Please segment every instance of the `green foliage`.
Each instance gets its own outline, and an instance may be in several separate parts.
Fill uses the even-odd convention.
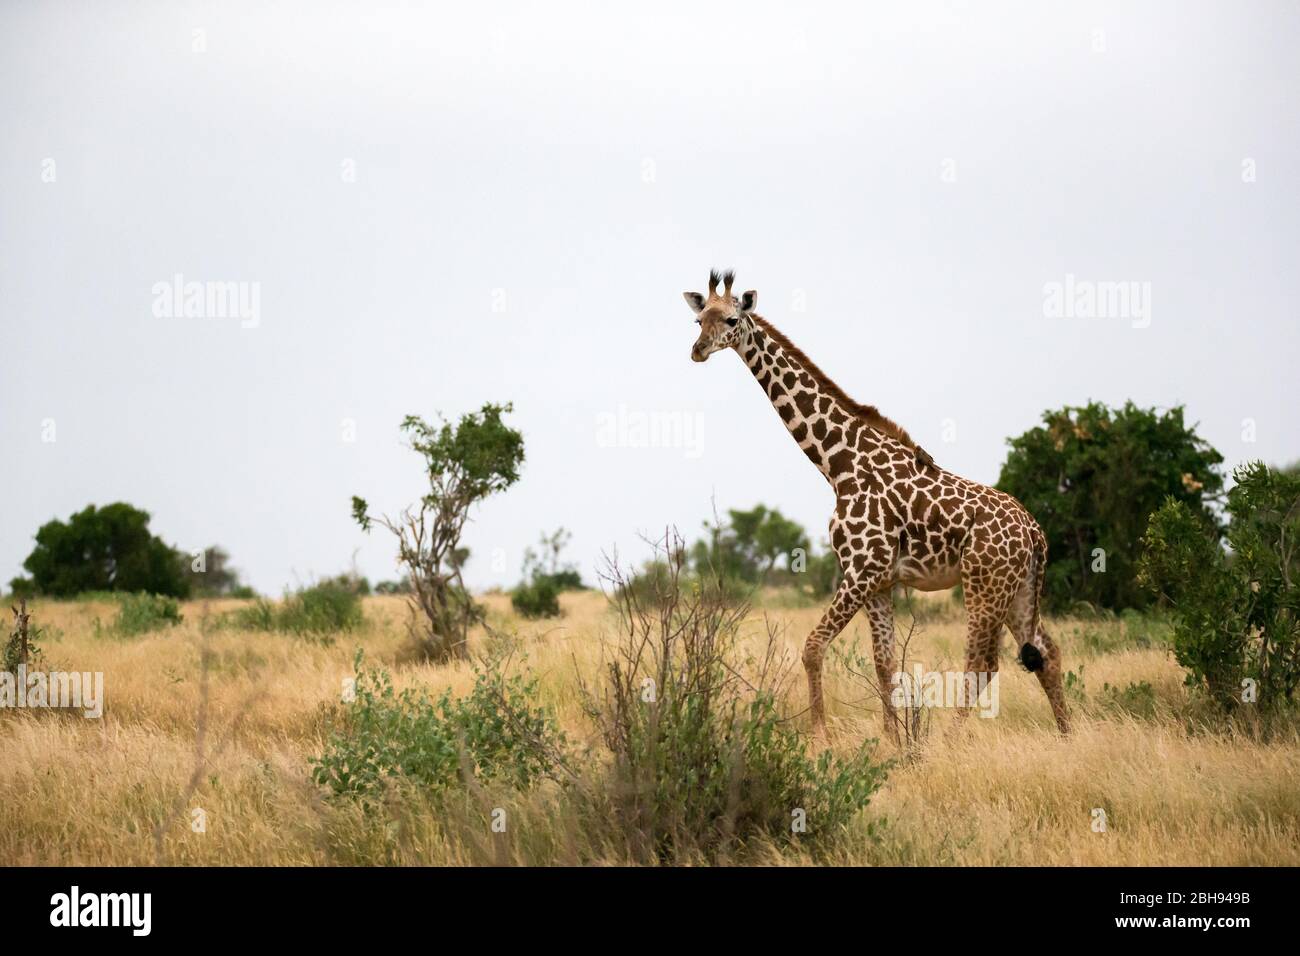
[[[85,591],[145,592],[184,598],[189,594],[185,557],[148,531],[150,514],[124,503],[114,503],[101,508],[92,505],[72,515],[67,523],[56,519],[42,526],[36,534],[36,547],[22,565],[31,575],[30,581],[19,578],[13,582],[14,590],[28,594],[35,592],[57,597],[69,597]]]
[[[572,536],[565,529],[560,528],[551,534],[541,536],[539,550],[525,549],[523,570],[524,580],[511,593],[512,606],[518,614],[529,619],[556,617],[561,614],[558,597],[562,591],[585,589],[579,573],[572,563],[562,563],[560,555]]]
[[[373,806],[389,781],[408,783],[435,794],[463,784],[466,779],[497,782],[523,790],[554,769],[549,755],[561,753],[566,742],[550,714],[536,703],[537,680],[519,675],[507,676],[500,658],[474,666],[475,684],[467,696],[455,699],[448,690],[432,699],[424,689],[410,688],[397,692],[386,670],[365,668],[361,650],[355,656],[355,700],[346,706],[343,728],[331,735],[322,754],[312,761],[314,780],[337,796],[359,799],[365,806]]]
[[[1043,601],[1056,611],[1080,602],[1111,609],[1146,607],[1152,596],[1136,582],[1135,567],[1148,517],[1168,498],[1181,502],[1209,527],[1215,527],[1211,503],[1222,493],[1221,455],[1185,424],[1181,406],[1163,413],[1126,404],[1115,411],[1099,403],[1045,412],[1043,424],[1014,439],[996,487],[1017,497],[1041,524],[1050,542]],[[1100,570],[1097,548],[1104,557],[1104,572]]]
[[[14,627],[0,652],[0,670],[16,674],[18,666],[23,662],[23,646],[20,632]],[[40,644],[49,634],[45,627],[33,625],[29,622],[26,646],[26,661],[29,671],[40,667],[43,654]]]
[[[639,571],[620,578],[616,583],[614,598],[619,601],[630,601],[640,606],[654,606],[668,599],[669,589],[677,583],[672,580],[668,562],[655,559],[644,563]]]
[[[662,599],[644,605],[627,598],[618,605],[620,632],[599,686],[581,685],[583,706],[598,732],[581,751],[572,747],[544,705],[535,678],[505,673],[513,642],[493,635],[501,650],[474,667],[474,687],[462,698],[445,691],[435,698],[419,686],[398,691],[386,671],[365,667],[360,651],[355,659],[355,698],[340,709],[338,723],[312,765],[313,779],[344,806],[357,803],[384,834],[398,822],[388,816],[414,800],[429,800],[446,823],[445,832],[471,859],[490,852],[495,862],[538,849],[517,824],[490,845],[475,838],[490,807],[511,807],[512,819],[543,819],[567,837],[542,849],[572,854],[567,863],[618,856],[630,862],[706,862],[734,858],[752,843],[799,843],[820,854],[854,820],[883,780],[885,769],[864,748],[848,757],[812,753],[779,710],[789,667],[774,630],[761,661],[740,653],[735,637],[748,608],[728,603],[723,594],[680,581],[684,556],[678,540],[670,558],[658,558],[667,570]],[[616,570],[609,577],[617,596],[632,593]],[[402,790],[402,800],[387,799],[393,789]]]
[[[1172,646],[1172,625],[1165,614],[1154,608],[1146,611],[1126,609],[1118,615],[1104,609],[1078,619],[1072,626],[1072,641],[1078,651],[1090,655],[1104,655],[1128,649],[1141,649]]]
[[[559,617],[561,613],[558,598],[560,590],[554,579],[547,576],[540,576],[519,585],[511,593],[512,606],[517,614],[528,619]]]
[[[18,576],[10,580],[10,596],[14,601],[25,598],[29,599],[36,596],[38,592],[34,581],[30,578]]]
[[[523,436],[501,420],[512,406],[486,404],[476,413],[465,414],[454,427],[449,421],[434,426],[415,416],[406,416],[400,428],[411,439],[411,447],[422,456],[429,489],[417,506],[406,509],[398,519],[371,517],[366,500],[353,496],[352,516],[366,532],[378,522],[398,539],[398,559],[408,573],[411,607],[423,619],[422,627],[412,630],[419,656],[437,661],[466,655],[469,627],[483,619],[483,610],[473,601],[463,583],[462,568],[468,552],[459,543],[472,506],[516,483],[524,458]]]
[[[1258,462],[1237,468],[1227,502],[1229,555],[1203,517],[1179,500],[1169,500],[1150,518],[1141,570],[1142,582],[1170,603],[1174,620],[1173,641],[1177,661],[1188,670],[1188,685],[1202,689],[1226,712],[1254,702],[1265,717],[1292,703],[1300,677],[1300,479],[1300,475],[1270,469]]]
[[[178,602],[170,597],[145,593],[115,595],[119,610],[109,630],[113,634],[119,636],[133,636],[177,625],[183,621]]]
[[[251,605],[235,610],[227,619],[236,626],[252,630],[279,631],[329,642],[337,632],[354,630],[364,623],[359,593],[355,583],[349,576],[341,575],[287,595],[278,605],[259,597]]]
[[[268,631],[277,630],[277,607],[273,602],[258,596],[251,605],[237,609],[229,614],[225,620],[232,625],[239,628],[249,630]]]
[[[575,564],[561,560],[561,556],[564,550],[572,539],[572,534],[562,527],[549,534],[544,533],[540,536],[538,549],[526,548],[524,554],[523,568],[525,581],[544,577],[550,579],[559,590],[584,590],[585,586]]]
[[[884,780],[885,768],[874,762],[866,744],[848,758],[825,752],[815,758],[777,707],[785,680],[778,638],[770,629],[767,651],[760,661],[742,656],[735,638],[748,610],[717,591],[681,586],[681,550],[669,543],[660,554],[662,592],[656,601],[638,602],[631,587],[615,587],[621,624],[619,641],[607,663],[608,682],[600,695],[586,688],[585,706],[613,757],[604,794],[635,856],[648,861],[667,861],[699,854],[714,860],[760,835],[777,842],[807,842],[814,846],[841,833]],[[616,568],[611,578],[617,585],[622,579]]]
[[[791,570],[792,554],[799,548],[806,554],[810,546],[806,534],[800,525],[786,518],[779,511],[760,504],[748,511],[729,509],[727,523],[719,526],[706,525],[710,537],[697,541],[692,547],[691,562],[697,575],[739,581],[751,584],[771,583],[773,572],[784,558],[786,571]]]
[[[828,549],[808,558],[807,562],[805,584],[814,597],[828,597],[834,594],[838,587],[843,574],[838,557],[833,550]]]

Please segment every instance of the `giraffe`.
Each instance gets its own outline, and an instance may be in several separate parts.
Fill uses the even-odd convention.
[[[696,363],[725,348],[738,352],[799,447],[826,479],[835,493],[835,508],[829,524],[830,539],[843,575],[828,609],[807,639],[802,657],[806,671],[812,727],[819,737],[826,735],[821,670],[827,646],[861,609],[869,622],[886,732],[897,741],[897,719],[888,691],[895,679],[892,589],[897,583],[929,592],[962,584],[967,615],[966,674],[997,675],[1002,627],[1009,627],[1020,646],[1018,661],[1039,679],[1061,734],[1070,732],[1063,692],[1061,653],[1042,626],[1039,605],[1046,564],[1047,539],[1038,524],[1013,496],[944,470],[903,429],[872,406],[855,402],[780,331],[756,313],[757,292],[732,295],[734,273],[710,272],[708,294],[683,293],[701,329],[690,355]]]

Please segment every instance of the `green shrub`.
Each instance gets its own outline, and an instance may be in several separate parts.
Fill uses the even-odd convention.
[[[1188,671],[1187,684],[1203,690],[1223,711],[1235,711],[1243,704],[1255,704],[1266,718],[1294,703],[1296,687],[1300,685],[1300,549],[1300,475],[1271,469],[1256,461],[1233,472],[1236,484],[1228,494],[1228,554],[1203,518],[1180,501],[1170,500],[1151,516],[1140,574],[1143,582],[1171,605],[1175,657]]]
[[[336,632],[354,630],[364,622],[360,597],[356,589],[339,579],[330,579],[288,595],[278,605],[259,597],[251,605],[232,611],[227,620],[235,626],[245,629],[288,632],[299,636],[330,640]]]
[[[426,791],[444,791],[464,783],[466,776],[524,790],[555,769],[551,755],[561,753],[566,743],[552,716],[537,703],[537,680],[518,675],[506,676],[499,657],[475,666],[475,685],[466,697],[454,698],[448,690],[432,699],[424,689],[409,688],[397,693],[386,670],[364,668],[361,650],[354,659],[355,700],[347,705],[342,729],[331,735],[322,754],[312,761],[314,780],[337,796],[353,798],[372,808],[389,781],[412,784]]]
[[[21,636],[16,626],[9,635],[0,654],[0,670],[16,674],[18,666],[24,662]],[[26,662],[30,670],[40,668],[43,655],[40,643],[50,635],[47,627],[32,625],[29,620],[26,651]]]
[[[587,590],[587,585],[583,582],[579,571],[570,568],[560,570],[547,576],[560,591],[580,591]]]
[[[225,618],[226,622],[238,628],[249,630],[271,631],[277,629],[277,609],[274,603],[262,597],[257,597],[252,604],[229,613]]]
[[[586,589],[578,570],[573,565],[561,562],[561,554],[572,536],[562,527],[552,533],[541,535],[538,549],[529,548],[524,551],[523,580],[511,593],[512,605],[520,616],[531,619],[557,617],[562,613],[557,597],[562,591]]]
[[[182,620],[179,604],[174,598],[144,593],[117,595],[118,613],[109,630],[115,635],[132,636],[179,624]]]
[[[529,582],[521,584],[511,592],[511,603],[516,613],[525,618],[532,619],[558,617],[561,612],[558,600],[560,588],[551,576],[536,576]]]
[[[354,629],[360,626],[363,621],[359,592],[335,580],[324,582],[304,589],[286,599],[280,608],[278,624],[279,629],[298,634],[323,634]]]
[[[883,781],[886,767],[874,762],[866,744],[850,757],[837,757],[827,751],[814,758],[779,708],[787,674],[776,662],[781,659],[777,634],[769,628],[767,652],[759,661],[743,658],[735,641],[748,607],[730,602],[722,589],[682,586],[680,550],[664,548],[665,557],[655,563],[661,577],[655,601],[638,602],[632,583],[612,571],[620,623],[618,643],[607,661],[608,682],[600,691],[584,688],[584,706],[613,757],[600,798],[609,804],[603,816],[613,816],[632,857],[646,861],[669,861],[700,856],[713,860],[739,849],[754,837],[821,845],[842,832]]]

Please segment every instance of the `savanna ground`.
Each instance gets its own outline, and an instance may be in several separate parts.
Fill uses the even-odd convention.
[[[50,711],[0,713],[0,853],[7,864],[216,865],[432,864],[625,862],[580,842],[580,823],[558,819],[540,806],[513,806],[510,833],[463,832],[479,825],[416,800],[368,816],[357,805],[327,800],[308,766],[339,719],[341,690],[357,647],[392,672],[396,684],[465,693],[474,679],[469,663],[402,664],[407,611],[400,597],[369,597],[364,626],[325,645],[281,634],[202,625],[241,601],[187,602],[182,625],[135,637],[97,635],[94,621],[112,619],[108,603],[36,601],[33,622],[47,627],[45,668],[105,672],[106,708],[100,721]],[[823,862],[857,865],[1300,865],[1300,741],[1292,730],[1265,742],[1198,724],[1178,666],[1157,632],[1132,621],[1048,618],[1047,625],[1064,649],[1076,730],[1068,740],[1057,735],[1037,680],[1016,666],[1009,636],[1004,639],[999,717],[970,719],[959,734],[946,733],[952,712],[936,711],[920,751],[894,764],[883,786]],[[582,741],[594,733],[583,712],[578,675],[593,683],[602,677],[602,640],[617,623],[605,596],[591,591],[563,594],[561,619],[532,622],[515,619],[506,596],[487,595],[490,624],[516,634],[523,666],[540,679],[541,698],[571,738]],[[806,698],[798,652],[821,607],[770,594],[743,624],[742,642],[765,642],[764,614],[780,625],[792,672],[782,709],[803,727]],[[880,737],[879,704],[834,654],[826,662],[832,748],[850,750],[865,737]],[[958,667],[963,657],[964,611],[949,595],[926,596],[908,657],[932,669]],[[803,864],[814,860],[801,846],[752,846],[745,862]],[[857,618],[835,644],[870,654],[866,623]],[[201,716],[204,644],[209,648],[207,714]],[[206,832],[191,829],[193,808],[206,812]],[[1105,810],[1106,832],[1094,832],[1094,808]],[[882,742],[881,758],[901,755]]]

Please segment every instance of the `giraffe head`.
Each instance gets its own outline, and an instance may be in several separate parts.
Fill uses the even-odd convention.
[[[696,321],[701,327],[699,336],[691,351],[692,361],[704,362],[710,354],[721,349],[735,347],[749,334],[751,323],[750,314],[756,306],[757,293],[752,290],[743,293],[738,298],[731,293],[735,275],[730,270],[721,276],[715,271],[711,271],[707,296],[694,292],[684,292],[684,298],[697,316]],[[720,281],[725,285],[720,295],[717,288]]]

